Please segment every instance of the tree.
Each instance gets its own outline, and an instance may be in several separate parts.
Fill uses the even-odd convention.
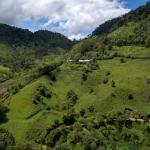
[[[112,86],[113,88],[117,86],[116,85],[114,80],[112,80]]]
[[[87,80],[87,74],[84,73],[82,76],[82,80],[85,81]]]
[[[0,123],[1,123],[6,120],[7,120],[6,115],[6,113],[10,110],[8,108],[2,105],[0,105]]]
[[[131,94],[129,94],[128,97],[129,100],[133,100],[134,98],[135,97]]]
[[[75,120],[75,115],[73,114],[69,114],[71,115],[67,115],[63,116],[63,121],[65,125],[71,125],[75,123],[76,119]]]
[[[67,94],[67,98],[69,105],[72,105],[76,104],[76,103],[78,99],[78,95],[72,90],[70,90]]]

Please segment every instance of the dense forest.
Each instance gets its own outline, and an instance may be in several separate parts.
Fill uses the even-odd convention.
[[[26,29],[22,29],[14,27],[4,24],[0,24],[0,41],[1,43],[5,43],[13,47],[14,48],[18,47],[23,46],[27,48],[34,49],[40,55],[43,53],[47,54],[49,50],[50,51],[58,51],[55,49],[61,49],[68,50],[72,47],[73,43],[73,42],[63,35],[58,33],[56,33],[49,31],[43,30],[32,33],[32,32]]]

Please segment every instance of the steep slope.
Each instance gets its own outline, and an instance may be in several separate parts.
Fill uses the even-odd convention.
[[[149,34],[150,30],[150,2],[147,3],[147,4],[136,9],[122,16],[106,22],[98,27],[92,34],[94,37],[94,35],[101,36],[108,36],[111,40],[114,43],[121,44],[119,45],[132,44],[145,44],[148,46],[149,46],[150,38]]]
[[[150,44],[150,2],[145,5],[138,8],[122,16],[111,20],[106,22],[98,27],[92,34],[92,36],[88,37],[88,38],[81,41],[74,46],[73,47],[71,51],[70,57],[76,59],[84,58],[87,59],[95,58],[98,59],[111,58],[115,56],[126,56],[126,57],[130,55],[134,57],[136,57],[137,56],[135,51],[139,52],[139,56],[150,57],[150,48],[149,50]],[[122,46],[127,46],[123,48],[119,48]],[[145,54],[143,56],[143,50]],[[130,53],[129,51],[130,48]],[[126,54],[124,53],[127,52]]]

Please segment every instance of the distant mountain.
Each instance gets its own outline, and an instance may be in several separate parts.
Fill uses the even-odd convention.
[[[92,34],[94,36],[108,36],[111,40],[114,43],[123,45],[136,44],[145,44],[150,45],[149,42],[150,44],[150,2],[149,2],[145,5],[140,7],[135,10],[133,10],[130,12],[122,16],[111,20],[106,22],[98,27]]]
[[[57,48],[61,48],[67,50],[71,48],[73,44],[73,42],[63,35],[59,33],[55,33],[50,31],[45,30],[41,30],[34,33],[33,33],[26,29],[22,29],[20,28],[14,27],[4,24],[0,24],[0,42],[6,43],[11,46],[21,46],[30,47],[38,50],[42,48],[42,49],[44,48],[45,50],[52,49],[52,50]]]
[[[59,33],[55,33],[50,31],[45,30],[41,30],[34,33],[28,30],[10,26],[5,24],[0,24],[0,65],[5,65],[10,67],[14,69],[15,70],[19,70],[20,68],[25,69],[25,68],[29,68],[34,61],[34,60],[38,58],[43,58],[41,57],[46,56],[52,53],[58,54],[66,52],[71,49],[74,43],[74,42],[70,40],[66,37],[63,35]]]

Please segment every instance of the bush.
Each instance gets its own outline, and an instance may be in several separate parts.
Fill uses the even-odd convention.
[[[123,58],[121,58],[120,61],[120,63],[126,63],[125,59]]]
[[[106,84],[108,83],[108,78],[106,76],[103,80],[103,83]]]
[[[88,108],[89,112],[94,112],[95,109],[93,105],[92,105]]]
[[[116,87],[115,81],[112,80],[112,84],[111,84],[113,88]]]
[[[87,80],[87,74],[84,73],[82,76],[82,80],[85,81]]]
[[[55,119],[53,125],[52,125],[54,128],[59,127],[60,121],[57,119]]]
[[[135,97],[131,94],[129,94],[128,97],[129,100],[133,100],[134,98]]]
[[[75,123],[76,119],[75,120],[75,115],[74,114],[71,114],[63,116],[63,121],[65,125],[71,125]]]
[[[50,75],[50,79],[54,82],[58,81],[57,80],[56,77],[52,72]]]
[[[84,116],[86,112],[85,109],[81,109],[80,111],[80,115],[83,117]]]
[[[110,71],[108,71],[104,74],[107,76],[109,76],[111,74]]]
[[[34,100],[33,98],[33,103],[37,105],[39,103],[43,103],[43,99],[46,98],[48,99],[52,97],[53,93],[52,95],[52,91],[51,93],[45,86],[39,86],[36,90]]]
[[[89,93],[93,93],[95,91],[91,88]]]
[[[150,77],[147,78],[147,83],[150,84]]]
[[[0,105],[0,123],[2,123],[2,122],[7,120],[6,115],[6,113],[10,110],[8,108],[2,105]]]
[[[51,147],[54,147],[57,141],[59,141],[59,139],[61,135],[61,133],[59,129],[54,129],[56,130],[52,130],[48,136],[47,135],[45,142],[47,143],[45,144]]]
[[[76,104],[76,103],[78,99],[78,95],[72,90],[70,90],[67,94],[67,99],[69,103],[69,104],[73,105]]]
[[[150,125],[147,125],[146,130],[150,135]]]

